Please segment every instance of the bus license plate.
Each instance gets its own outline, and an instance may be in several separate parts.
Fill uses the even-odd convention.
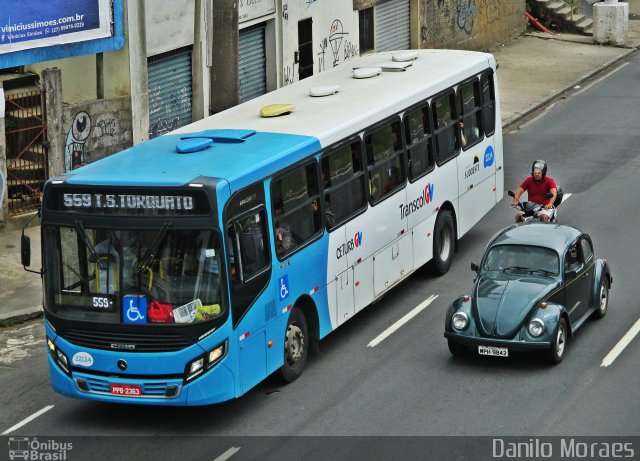
[[[478,353],[481,355],[493,356],[502,357],[508,357],[508,348],[478,345]]]
[[[111,394],[125,396],[141,396],[142,394],[141,385],[125,384],[111,384],[110,386],[111,390]]]

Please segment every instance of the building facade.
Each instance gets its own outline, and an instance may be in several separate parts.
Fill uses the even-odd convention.
[[[347,64],[354,57],[370,52],[412,48],[455,48],[485,50],[523,33],[525,29],[525,0],[173,0],[169,2],[154,0],[110,0],[122,3],[125,35],[124,45],[118,50],[29,63],[16,69],[7,69],[0,53],[0,73],[21,73],[35,76],[44,95],[42,105],[42,136],[29,147],[41,152],[43,174],[35,180],[28,180],[20,173],[25,155],[12,159],[25,149],[8,147],[13,120],[8,111],[0,112],[0,135],[0,168],[7,178],[7,188],[0,210],[0,223],[8,216],[33,210],[38,202],[37,192],[46,178],[68,171],[138,143],[171,131],[213,113],[335,66]],[[13,96],[5,89],[6,107]],[[25,192],[35,195],[25,202]]]

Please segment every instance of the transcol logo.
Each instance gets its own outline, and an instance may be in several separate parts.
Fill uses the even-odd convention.
[[[354,234],[353,238],[339,246],[336,250],[336,254],[337,260],[347,255],[351,251],[352,251],[356,248],[360,247],[363,243],[363,235],[362,231],[359,231]]]
[[[413,213],[432,202],[434,198],[434,184],[428,183],[424,188],[421,195],[414,200],[406,204],[402,204],[399,206],[401,213],[401,220]]]

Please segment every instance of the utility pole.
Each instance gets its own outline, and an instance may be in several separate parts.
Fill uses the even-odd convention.
[[[219,112],[239,104],[239,83],[238,68],[239,46],[238,17],[238,0],[212,0],[212,56],[211,79],[211,114]]]

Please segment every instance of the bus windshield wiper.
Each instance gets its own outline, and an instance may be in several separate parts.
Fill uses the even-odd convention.
[[[138,272],[143,272],[148,270],[154,261],[160,246],[164,239],[171,224],[172,223],[165,223],[161,230],[157,233],[155,238],[141,259],[141,262],[138,267]]]
[[[85,229],[81,221],[77,220],[74,222],[74,226],[78,235],[80,236],[82,241],[89,252],[90,253],[89,262],[94,263],[98,263],[101,270],[105,270],[106,268],[103,263],[100,259],[98,254],[95,248],[91,242]]]

